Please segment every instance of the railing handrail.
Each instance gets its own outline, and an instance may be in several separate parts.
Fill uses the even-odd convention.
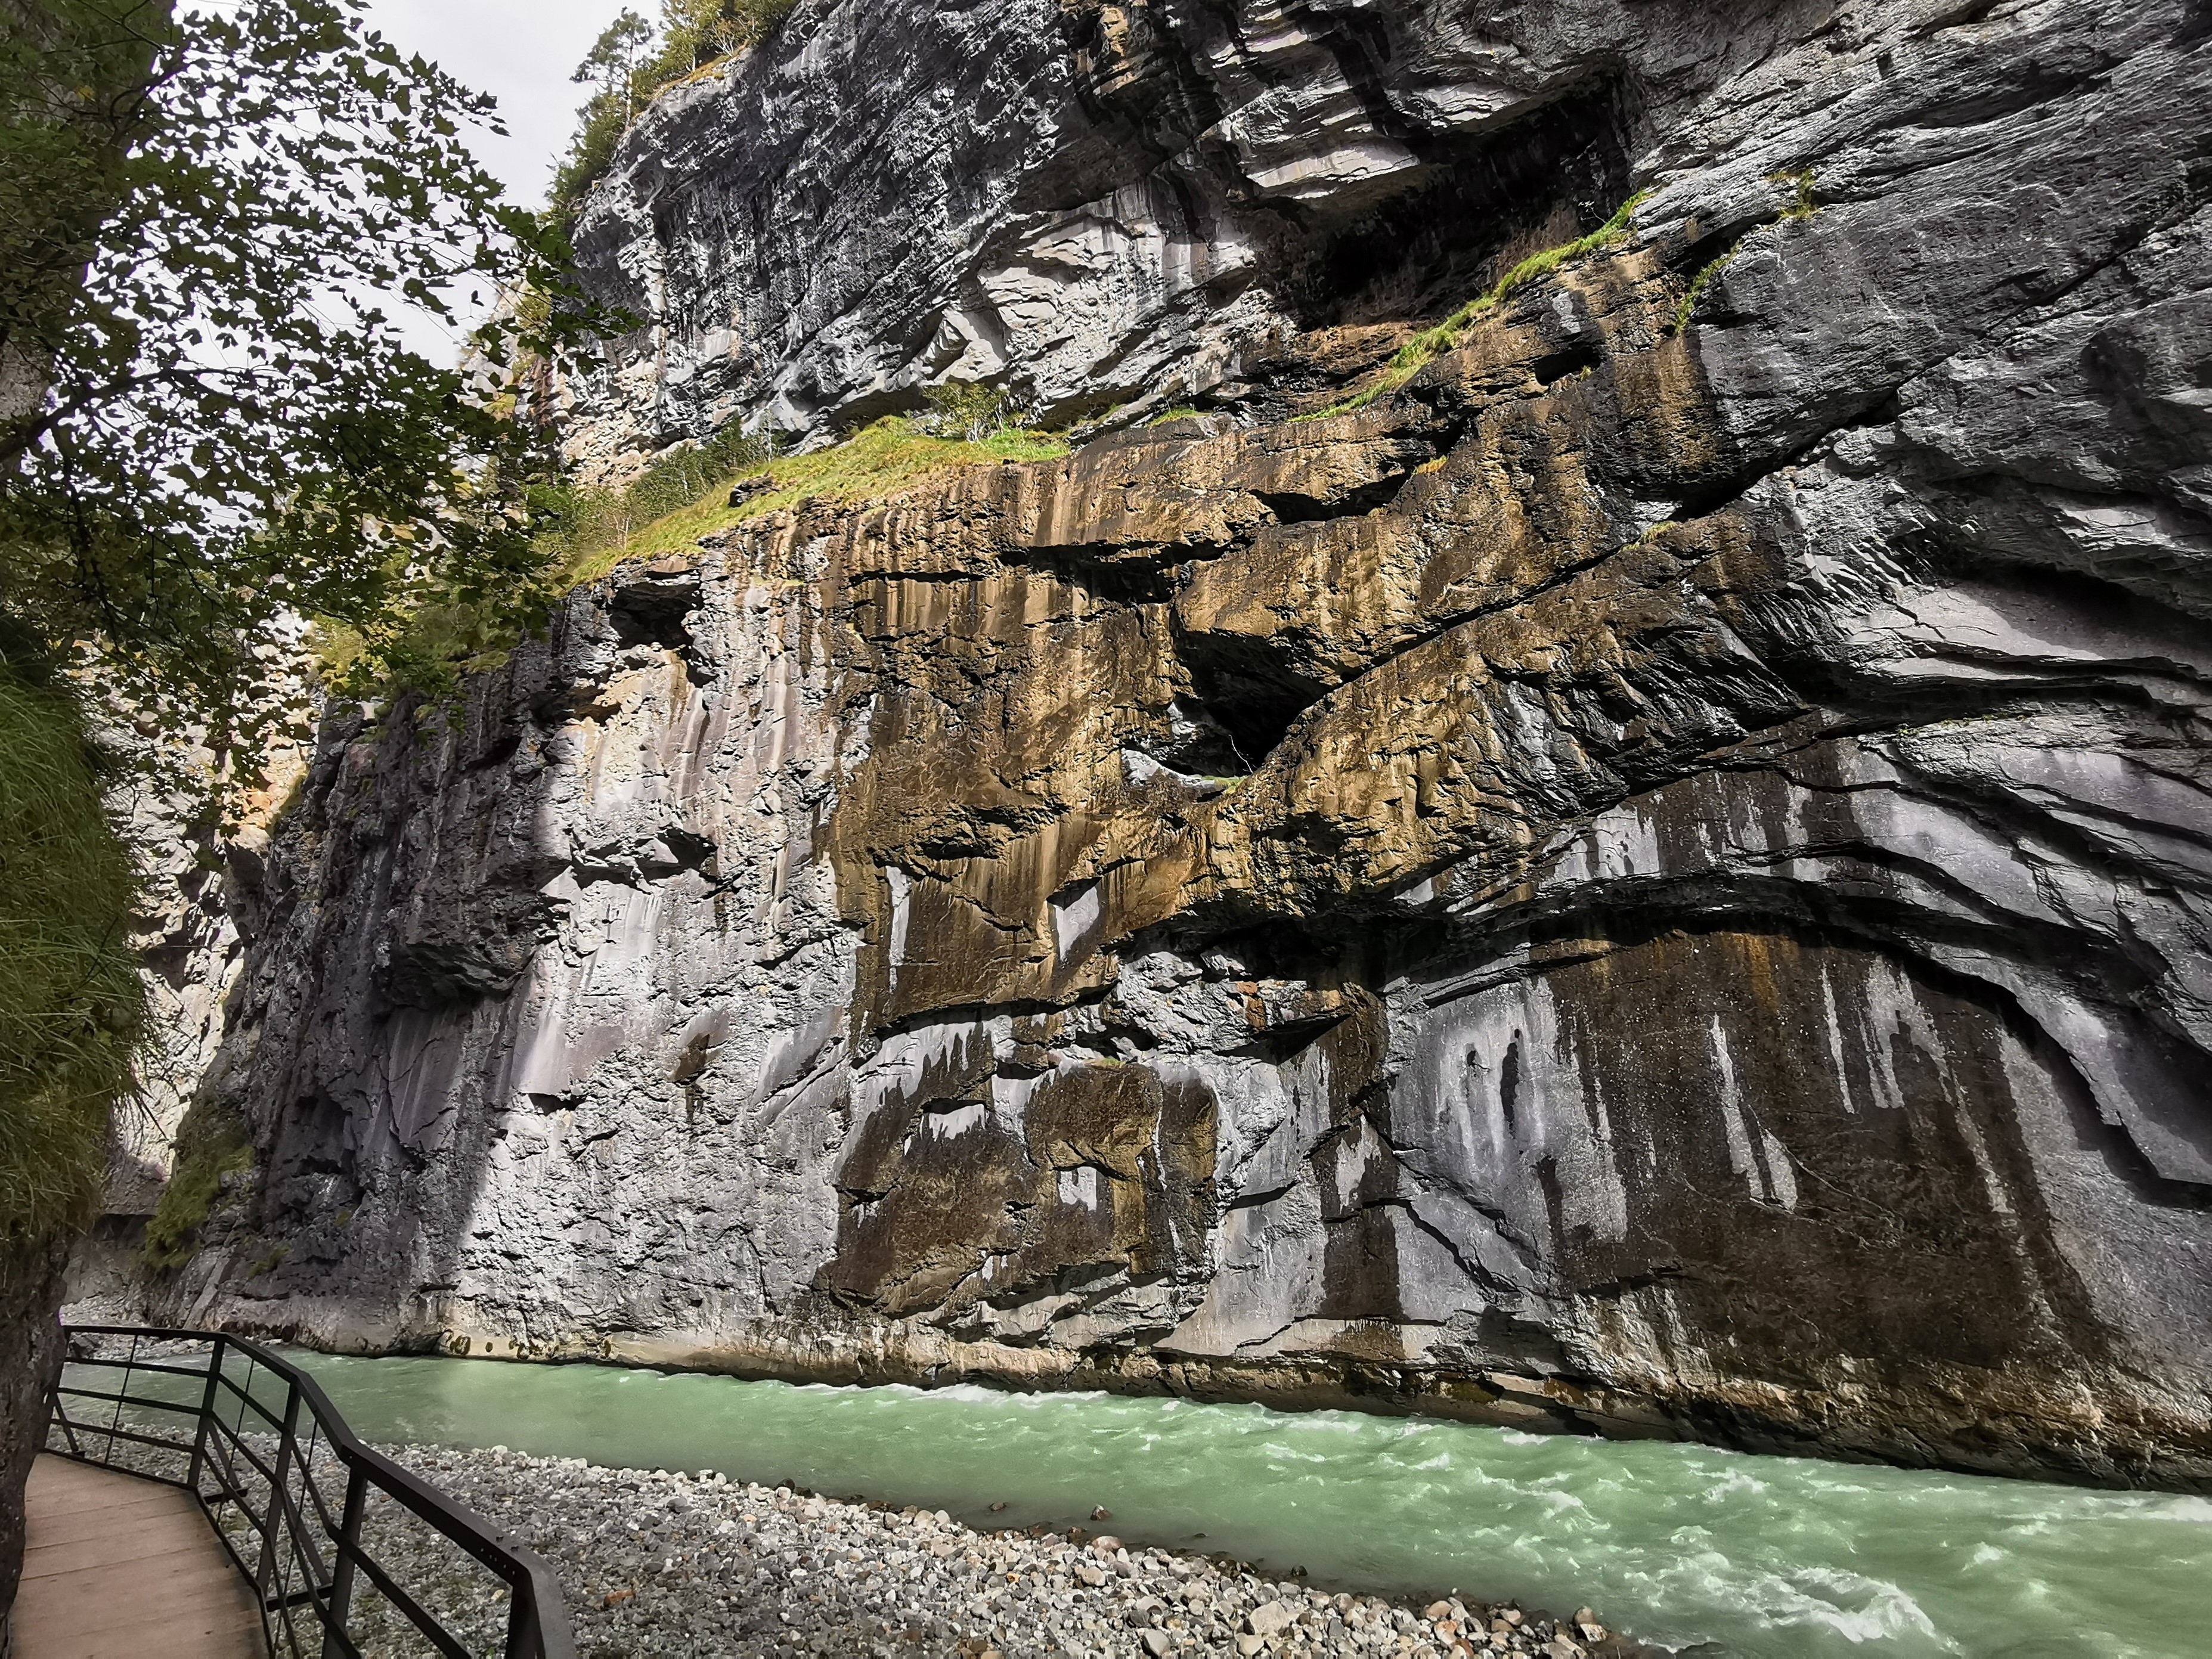
[[[334,1552],[333,1585],[325,1599],[306,1598],[339,1644],[349,1651],[353,1644],[342,1630],[329,1630],[333,1610],[342,1626],[355,1566],[365,1565],[379,1588],[422,1626],[423,1616],[361,1549],[358,1540],[364,1481],[386,1493],[505,1581],[512,1597],[507,1659],[575,1659],[560,1588],[544,1559],[518,1539],[360,1439],[313,1376],[257,1341],[231,1334],[172,1328],[85,1324],[64,1326],[64,1338],[132,1338],[135,1350],[130,1360],[70,1356],[72,1363],[206,1379],[207,1387],[198,1407],[65,1386],[58,1375],[50,1403],[50,1419],[61,1425],[71,1444],[61,1455],[94,1462],[74,1447],[77,1430],[111,1436],[143,1441],[149,1437],[73,1423],[61,1404],[63,1394],[118,1401],[134,1404],[177,1411],[197,1419],[189,1480],[186,1484],[214,1521],[214,1508],[198,1484],[220,1384],[228,1387],[267,1423],[280,1441],[274,1470],[264,1468],[248,1447],[238,1448],[273,1488],[269,1517],[263,1525],[264,1554],[260,1568],[249,1568],[226,1536],[222,1538],[234,1562],[255,1581],[266,1622],[270,1607],[266,1579],[280,1509],[289,1528],[305,1530],[283,1480],[288,1461],[297,1450],[299,1407],[304,1407],[328,1448],[350,1472],[343,1522],[336,1533],[324,1528]],[[281,1421],[223,1372],[223,1349],[231,1348],[278,1378],[292,1391]],[[143,1341],[206,1344],[210,1351],[205,1372],[137,1359],[136,1344]],[[171,1442],[155,1442],[173,1450],[187,1449]],[[219,1502],[243,1500],[228,1491]],[[236,1433],[217,1419],[215,1427]]]

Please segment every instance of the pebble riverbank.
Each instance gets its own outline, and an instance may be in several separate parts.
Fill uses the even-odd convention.
[[[1574,1620],[1448,1597],[1421,1607],[1268,1578],[1241,1565],[1123,1543],[1112,1536],[1109,1514],[1066,1533],[975,1530],[935,1511],[891,1509],[700,1475],[612,1468],[506,1452],[398,1446],[389,1453],[544,1555],[568,1595],[580,1659],[739,1656],[942,1656],[948,1659],[1272,1654],[1288,1656],[1537,1654],[1557,1659],[1618,1659],[1647,1651],[1605,1631],[1586,1608]],[[373,1547],[407,1579],[442,1573],[452,1557],[438,1541],[392,1525],[372,1525]]]

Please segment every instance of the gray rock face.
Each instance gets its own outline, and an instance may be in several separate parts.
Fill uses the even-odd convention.
[[[1109,403],[1206,359],[1209,415],[1094,441],[1060,461],[957,470],[878,506],[763,514],[574,597],[552,638],[472,684],[463,710],[334,720],[266,859],[247,959],[203,1105],[250,1123],[258,1176],[157,1306],[333,1344],[618,1357],[799,1376],[1120,1387],[1397,1408],[2117,1481],[2212,1480],[2212,13],[2182,4],[1869,4],[1032,8],[841,6],[655,108],[585,222],[595,281],[652,299],[659,331],[586,391],[575,441],[603,455],[738,416],[811,428],[988,349],[1048,407]],[[1629,227],[1511,289],[1402,388],[1352,411],[1286,420],[1364,384],[1418,318],[1644,189]]]
[[[1237,387],[1247,358],[1320,319],[1390,318],[1472,267],[1493,222],[1522,209],[1530,181],[1607,209],[1624,193],[1629,58],[1637,96],[1673,105],[1770,53],[1827,7],[1755,6],[1723,23],[1704,4],[1585,0],[1509,24],[1454,3],[990,0],[945,6],[815,2],[757,52],[669,91],[632,131],[575,234],[591,288],[647,323],[571,386],[570,450],[594,471],[619,474],[671,441],[708,435],[728,421],[803,439],[921,402],[919,386],[952,379],[1002,384],[1048,422],[1150,412]]]

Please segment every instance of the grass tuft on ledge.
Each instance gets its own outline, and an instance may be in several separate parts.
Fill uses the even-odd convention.
[[[1068,444],[1060,437],[1010,427],[977,440],[927,435],[906,416],[887,416],[863,428],[837,445],[812,453],[743,464],[713,481],[691,502],[614,534],[575,533],[557,548],[556,586],[564,590],[600,577],[627,560],[691,550],[702,538],[811,497],[849,505],[884,499],[929,474],[962,466],[1056,459],[1068,453]],[[769,478],[770,485],[732,507],[727,499],[732,485],[755,476]]]
[[[1740,253],[1748,238],[1748,233],[1695,272],[1676,308],[1672,331],[1678,337],[1686,334],[1692,324],[1696,308],[1713,279]],[[1819,210],[1813,170],[1769,174],[1769,181],[1792,185],[1790,203],[1759,228],[1785,222],[1801,222],[1813,218]]]
[[[1457,345],[1474,323],[1516,291],[1540,280],[1565,264],[1604,248],[1632,231],[1632,213],[1650,193],[1648,189],[1630,196],[1601,227],[1578,238],[1531,254],[1503,273],[1486,292],[1464,304],[1443,322],[1413,335],[1396,353],[1382,377],[1364,392],[1295,419],[1302,421],[1326,418],[1364,408],[1407,384],[1420,369]]]

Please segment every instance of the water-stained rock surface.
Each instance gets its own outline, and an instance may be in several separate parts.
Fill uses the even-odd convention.
[[[334,714],[257,892],[257,932],[204,1103],[252,1124],[258,1171],[197,1260],[153,1293],[170,1311],[343,1344],[614,1356],[804,1376],[1103,1386],[1378,1407],[2115,1481],[2212,1481],[2212,33],[2200,5],[2038,3],[1107,5],[831,5],[641,122],[582,229],[594,280],[654,295],[652,329],[574,392],[574,443],[600,460],[732,415],[791,427],[886,407],[963,362],[1064,413],[1158,393],[1201,413],[1097,437],[1061,460],[962,469],[861,508],[802,502],[594,586],[456,708]],[[1397,392],[1389,354],[1528,252],[1588,233],[1639,191],[1626,228],[1516,283]]]

